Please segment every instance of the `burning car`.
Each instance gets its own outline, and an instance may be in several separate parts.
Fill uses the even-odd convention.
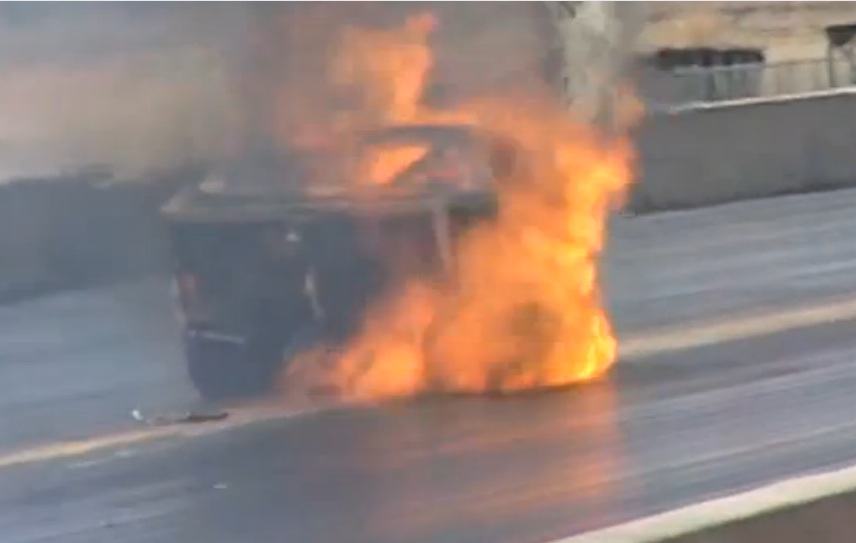
[[[188,368],[192,382],[204,398],[215,399],[259,394],[270,388],[292,356],[321,341],[327,344],[346,341],[354,332],[369,302],[404,274],[446,274],[454,264],[452,246],[464,230],[494,214],[493,179],[485,138],[464,125],[407,126],[370,130],[355,140],[344,155],[324,156],[325,150],[291,154],[264,148],[212,171],[209,176],[175,195],[161,210],[168,225],[174,265],[174,282]],[[367,179],[340,179],[356,171]],[[318,166],[327,177],[318,182]]]

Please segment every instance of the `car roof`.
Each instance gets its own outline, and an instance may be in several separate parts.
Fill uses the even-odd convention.
[[[340,183],[301,183],[305,175],[299,159],[271,148],[260,147],[255,154],[248,154],[211,171],[204,178],[169,201],[162,211],[169,216],[200,219],[239,220],[258,218],[307,217],[321,213],[374,214],[411,213],[418,210],[451,205],[469,205],[490,199],[492,180],[486,162],[469,185],[451,182],[446,178],[428,177],[417,183],[397,183],[381,186],[357,186]],[[479,142],[479,136],[471,127],[460,125],[409,125],[388,127],[365,132],[359,137],[364,146],[395,144],[427,143],[436,149],[450,148],[474,151]]]

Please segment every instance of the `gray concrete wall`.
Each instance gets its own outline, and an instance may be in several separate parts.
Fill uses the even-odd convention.
[[[30,179],[0,185],[0,303],[10,302],[57,289],[78,288],[128,279],[167,269],[167,258],[163,226],[157,214],[158,206],[170,188],[168,183],[139,183],[104,186],[90,176],[44,179]]]
[[[637,138],[641,158],[639,182],[635,188],[631,206],[637,213],[707,205],[736,200],[856,185],[856,91],[832,91],[807,95],[774,99],[750,99],[702,107],[678,109],[649,115],[638,131]]]

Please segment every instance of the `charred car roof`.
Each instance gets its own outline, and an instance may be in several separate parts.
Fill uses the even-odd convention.
[[[436,206],[481,206],[492,202],[492,177],[484,149],[484,139],[469,127],[460,125],[438,125],[416,126],[393,126],[364,133],[359,140],[362,149],[391,145],[425,145],[429,150],[425,157],[405,169],[390,183],[383,185],[357,185],[336,179],[328,183],[304,182],[307,177],[299,158],[268,150],[247,155],[242,160],[232,161],[212,170],[207,177],[173,197],[162,209],[167,218],[190,221],[231,221],[291,219],[299,220],[326,213],[368,215],[408,213]],[[456,173],[443,175],[444,160],[449,150],[455,151],[457,157],[464,157],[470,174],[466,180]]]

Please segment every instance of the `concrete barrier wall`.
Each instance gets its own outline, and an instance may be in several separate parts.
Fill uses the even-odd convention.
[[[158,183],[139,183],[104,186],[90,176],[26,180],[0,185],[0,303],[13,301],[56,289],[85,287],[144,275],[166,268],[165,237],[156,210],[170,186]]]
[[[641,176],[631,200],[631,208],[637,213],[707,205],[742,199],[764,197],[787,193],[856,186],[856,91],[832,91],[774,99],[751,99],[700,107],[686,108],[650,115],[640,128],[637,137],[641,158]]]

